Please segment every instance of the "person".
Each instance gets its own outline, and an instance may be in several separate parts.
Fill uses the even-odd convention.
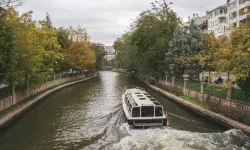
[[[224,83],[223,82],[223,80],[220,75],[218,79],[217,78],[217,83],[220,84]]]

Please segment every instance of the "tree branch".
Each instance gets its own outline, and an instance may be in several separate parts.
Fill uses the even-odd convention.
[[[27,0],[0,0],[0,7],[10,7],[8,6],[16,7],[20,6]]]

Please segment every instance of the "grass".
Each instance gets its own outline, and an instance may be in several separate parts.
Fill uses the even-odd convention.
[[[210,109],[209,105],[203,103],[197,99],[193,98],[189,96],[180,96],[180,98],[181,98],[192,103],[201,107],[205,109],[210,110]]]

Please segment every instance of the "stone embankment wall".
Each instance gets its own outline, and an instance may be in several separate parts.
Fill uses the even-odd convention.
[[[206,116],[214,120],[230,127],[231,127],[235,128],[240,129],[245,132],[249,134],[250,134],[250,127],[241,123],[231,119],[219,114],[213,112],[205,109],[192,103],[185,100],[168,92],[150,84],[147,82],[145,82],[149,87],[161,94],[182,105],[188,108],[201,115]],[[190,96],[192,96],[199,95],[194,93],[193,94],[195,95],[192,95],[190,92]]]
[[[84,78],[92,75],[92,73],[88,72],[89,73],[84,73],[76,76],[61,78],[61,76],[60,75],[59,79],[55,79],[55,75],[54,78],[52,81],[47,81],[46,79],[46,82],[38,88],[30,90],[28,89],[18,91],[18,90],[13,93],[10,95],[4,98],[0,98],[0,111],[1,111],[8,108],[13,105],[14,105],[31,96],[41,91],[43,91],[54,86],[64,83],[69,82],[76,80],[82,79]]]
[[[45,86],[43,85],[44,89],[43,90],[47,88],[52,87],[61,83],[66,83],[64,84],[49,90],[45,92],[31,100],[24,104],[16,108],[12,111],[5,115],[1,117],[0,118],[0,129],[4,127],[10,123],[13,120],[19,116],[27,110],[33,106],[43,98],[62,88],[78,83],[88,80],[97,76],[99,75],[96,73],[94,74],[89,74],[87,78],[85,75],[86,74],[73,77],[63,79],[59,81],[55,82],[52,81]],[[21,96],[22,99],[26,97],[27,95],[25,96]],[[42,89],[43,88],[40,88],[40,92]],[[37,91],[39,91],[38,89]],[[34,93],[36,93],[35,91]],[[67,83],[68,82],[70,83]]]

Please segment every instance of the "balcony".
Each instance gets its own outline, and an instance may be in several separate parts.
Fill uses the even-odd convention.
[[[217,24],[219,25],[217,26],[228,26],[228,22],[221,22]]]
[[[218,18],[227,18],[228,17],[227,14],[223,13],[219,14],[218,13]]]
[[[240,9],[244,8],[248,6],[250,6],[250,1],[246,1],[243,3],[239,4],[239,8],[237,9]]]

